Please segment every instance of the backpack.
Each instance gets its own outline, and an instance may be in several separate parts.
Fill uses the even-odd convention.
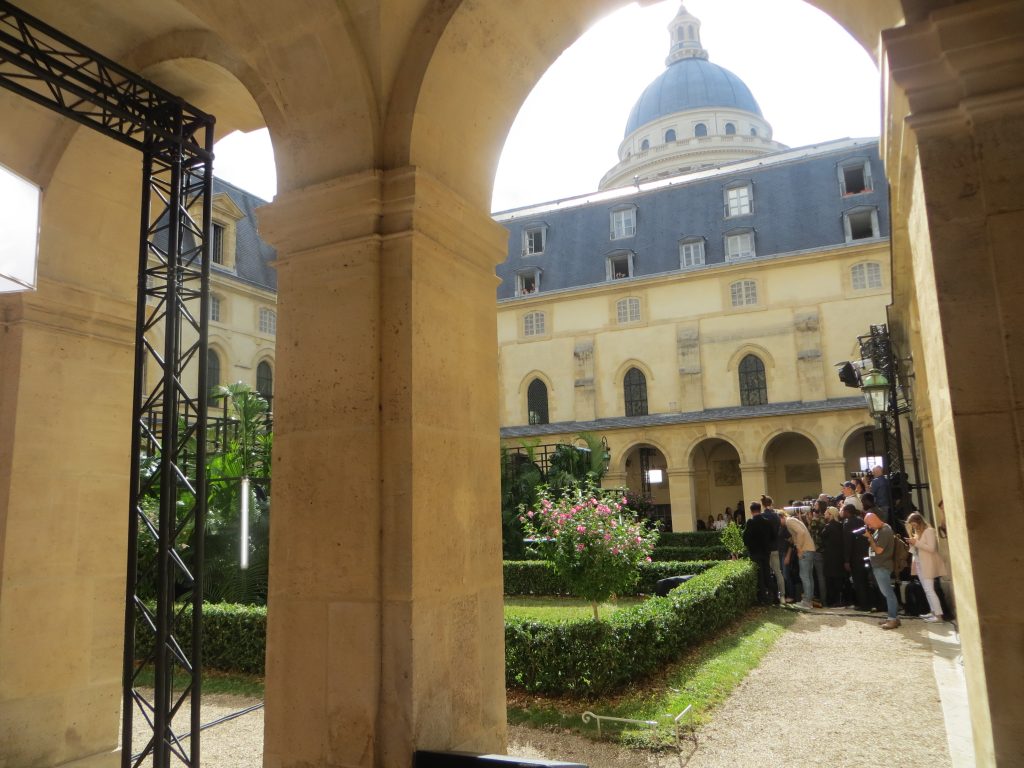
[[[899,535],[894,534],[893,567],[893,572],[898,578],[905,569],[910,567],[911,558],[908,545]]]

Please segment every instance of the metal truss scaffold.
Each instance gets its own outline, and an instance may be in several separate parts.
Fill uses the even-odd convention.
[[[0,86],[142,152],[142,199],[138,270],[135,372],[129,502],[127,584],[124,635],[122,766],[139,766],[151,759],[154,767],[199,766],[203,541],[207,499],[205,468],[207,403],[207,341],[214,118],[5,1],[0,0]],[[140,717],[151,734],[135,753],[132,735],[136,717]],[[159,372],[147,389],[146,370]],[[190,393],[188,384],[197,371],[197,388]]]

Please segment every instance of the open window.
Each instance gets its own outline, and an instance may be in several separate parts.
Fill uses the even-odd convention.
[[[847,242],[876,238],[880,236],[877,207],[860,207],[845,212],[843,216],[845,237]]]
[[[547,224],[532,224],[524,228],[523,233],[522,255],[527,256],[540,255],[544,253],[546,245]]]
[[[606,260],[606,280],[616,280],[629,278],[634,276],[634,254],[630,251],[619,251],[609,255]]]
[[[841,194],[845,196],[860,194],[873,191],[873,185],[870,161],[864,157],[850,160],[844,161],[837,166],[837,171]]]
[[[539,292],[541,271],[538,269],[520,271],[516,275],[516,296],[526,296]]]

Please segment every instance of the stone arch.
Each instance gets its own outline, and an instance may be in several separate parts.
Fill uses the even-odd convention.
[[[683,452],[686,458],[687,463],[685,466],[690,469],[693,469],[693,463],[694,453],[699,445],[703,442],[709,440],[719,440],[728,444],[737,452],[741,462],[745,462],[749,460],[742,441],[728,434],[704,434],[692,439],[686,446]]]
[[[823,450],[820,440],[812,433],[806,430],[799,428],[788,427],[777,429],[768,434],[761,442],[758,448],[759,461],[765,461],[766,456],[766,452],[770,445],[776,438],[789,434],[799,435],[810,441],[819,457],[827,455]]]
[[[645,377],[648,382],[654,381],[655,377],[651,368],[645,363],[635,358],[629,358],[618,366],[614,375],[614,380],[617,387],[621,387],[621,382],[628,371],[632,368],[637,368]]]
[[[707,526],[709,514],[714,519],[728,507],[734,512],[739,500],[744,499],[741,467],[744,459],[737,443],[728,437],[717,435],[702,435],[688,446],[688,465],[692,475],[693,522],[702,521]]]
[[[651,514],[646,517],[663,525],[663,530],[672,531],[672,514],[669,470],[673,467],[672,460],[664,448],[649,440],[636,440],[622,454],[622,476],[629,491],[649,498],[654,508]],[[650,470],[650,475],[645,477],[645,466]],[[656,478],[652,477],[657,470],[660,477]]]
[[[867,428],[876,428],[875,423],[866,417],[862,421],[847,429],[839,438],[835,446],[835,450],[833,455],[842,456],[847,444],[853,436]]]
[[[665,458],[670,469],[676,466],[675,460],[665,443],[644,436],[630,440],[617,450],[618,456],[613,456],[613,461],[612,472],[619,473],[625,473],[626,469],[625,464],[627,458],[634,449],[646,445],[650,446],[658,450]]]
[[[730,372],[734,372],[738,370],[739,363],[748,355],[754,355],[762,360],[765,366],[766,370],[775,368],[775,360],[771,353],[763,346],[751,343],[744,343],[731,355],[725,369]]]
[[[822,479],[819,461],[822,456],[821,448],[816,438],[802,429],[781,429],[773,432],[762,444],[762,460],[765,466],[766,487],[770,496],[781,506],[791,499],[800,499],[808,496],[815,497],[822,491]]]
[[[521,378],[517,391],[520,396],[524,396],[529,385],[533,379],[540,379],[545,385],[550,393],[555,391],[554,383],[548,375],[538,369],[534,369]]]

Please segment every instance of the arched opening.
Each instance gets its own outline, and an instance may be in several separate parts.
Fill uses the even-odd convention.
[[[258,363],[256,374],[256,391],[270,403],[273,397],[273,371],[269,362],[265,360]]]
[[[818,452],[811,440],[803,435],[796,433],[784,433],[774,437],[766,447],[764,456],[768,493],[779,507],[791,500],[817,497],[822,491]],[[838,489],[823,489],[834,496]]]
[[[641,517],[660,523],[663,531],[672,531],[672,522],[667,459],[660,450],[650,444],[641,444],[632,448],[625,459],[626,481],[629,491],[641,499]]]
[[[675,142],[677,138],[675,129],[668,129],[665,134],[664,140],[666,144],[667,143]]]
[[[739,391],[741,405],[748,406],[764,405],[768,403],[767,381],[764,363],[758,356],[749,353],[741,361],[738,367]]]
[[[636,367],[632,367],[626,373],[623,380],[624,407],[626,417],[648,415],[648,401],[646,375]]]
[[[865,427],[852,433],[845,441],[843,448],[844,467],[846,477],[868,474],[875,465],[886,466],[884,437],[881,431],[875,427]]]
[[[694,515],[699,527],[714,528],[720,514],[724,517],[727,507],[734,515],[738,507],[743,508],[752,500],[743,500],[742,477],[740,467],[740,459],[737,449],[728,441],[718,438],[708,438],[697,443],[690,456],[690,464],[694,473],[693,484]]]
[[[708,129],[706,123],[697,123],[694,128],[694,136],[699,138],[700,137],[706,137],[708,134]]]
[[[528,423],[532,425],[545,424],[549,423],[548,398],[548,390],[546,385],[540,378],[535,378],[530,384],[527,391],[527,403]]]
[[[735,124],[731,122],[727,122],[725,126],[725,135],[736,135],[736,128]]]

